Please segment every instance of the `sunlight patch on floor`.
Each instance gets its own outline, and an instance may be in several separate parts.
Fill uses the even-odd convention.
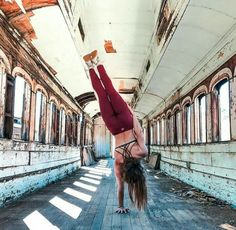
[[[64,191],[64,193],[66,193],[79,199],[87,202],[91,201],[92,196],[86,194],[75,190],[70,188],[66,188]]]
[[[236,227],[233,226],[229,224],[221,224],[219,227],[226,230],[236,230]]]
[[[99,172],[90,171],[87,173],[92,174],[99,175],[103,175],[103,173]]]
[[[93,175],[89,173],[84,174],[85,177],[90,177],[96,179],[102,179],[102,177],[101,176]]]
[[[49,230],[59,230],[59,228],[55,226],[51,223],[40,213],[36,210],[23,219],[24,222],[30,230],[46,229]]]
[[[90,191],[94,192],[98,189],[94,186],[85,184],[81,182],[77,181],[76,180],[73,184],[76,186]]]
[[[62,199],[56,196],[48,202],[50,202],[50,203],[68,215],[75,219],[77,219],[79,216],[82,210],[81,208],[76,206],[76,205],[69,203],[69,202]]]
[[[93,184],[99,185],[100,183],[100,181],[93,179],[85,177],[80,177],[79,179]]]

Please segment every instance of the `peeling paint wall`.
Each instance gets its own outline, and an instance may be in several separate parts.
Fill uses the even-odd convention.
[[[236,153],[235,130],[236,125],[235,120],[235,75],[236,55],[232,53],[233,56],[224,63],[221,63],[221,66],[201,82],[197,85],[192,85],[192,89],[188,85],[181,90],[189,92],[187,94],[168,100],[167,103],[169,106],[156,116],[149,120],[154,123],[164,116],[165,120],[170,111],[173,113],[178,104],[180,110],[182,119],[184,119],[184,110],[182,106],[187,99],[191,98],[192,105],[194,105],[196,96],[201,92],[207,91],[206,102],[206,131],[207,139],[200,144],[195,131],[197,126],[193,118],[191,122],[191,140],[188,145],[182,140],[178,143],[160,143],[158,146],[153,140],[149,146],[151,156],[157,153],[161,153],[161,161],[160,168],[165,172],[208,193],[213,196],[223,200],[231,204],[236,204]],[[229,85],[229,96],[230,100],[229,107],[230,131],[230,138],[222,141],[219,137],[220,129],[217,132],[215,126],[219,124],[219,120],[215,118],[214,114],[216,110],[212,105],[212,90],[218,82],[223,81],[222,79],[228,79]],[[166,133],[166,128],[157,132],[164,133],[165,141],[168,136]],[[183,123],[179,126],[183,132],[185,127]],[[194,109],[191,116],[195,117]],[[226,133],[226,127],[221,127]],[[175,130],[169,131],[173,134]],[[147,120],[145,126],[148,127]],[[155,135],[151,135],[152,140]],[[183,137],[182,133],[180,136]]]
[[[8,140],[0,140],[0,206],[18,198],[24,194],[38,189],[71,173],[80,167],[80,153],[77,147],[56,146],[43,145],[32,143],[25,143]]]
[[[77,131],[77,135],[74,135],[75,141],[70,144],[63,143],[59,145],[50,144],[50,129],[49,125],[50,117],[50,100],[56,101],[57,109],[65,108],[65,112],[78,116],[83,112],[74,99],[62,86],[55,78],[54,71],[42,58],[32,45],[22,38],[9,24],[1,14],[0,16],[0,56],[1,72],[0,77],[5,80],[7,75],[14,79],[15,75],[21,73],[30,84],[32,88],[29,92],[31,96],[28,102],[30,109],[25,117],[25,122],[27,126],[24,131],[30,138],[20,138],[16,139],[10,135],[5,135],[4,131],[12,132],[13,127],[8,126],[4,123],[5,113],[4,108],[11,108],[14,100],[14,96],[6,95],[5,90],[1,90],[1,111],[0,115],[2,118],[1,122],[0,157],[0,207],[18,198],[23,195],[38,189],[71,173],[76,170],[81,166],[80,151],[81,143],[77,143],[77,139],[80,140],[79,123],[78,124],[78,129],[74,129],[73,133]],[[35,106],[36,100],[35,95],[38,89],[42,91],[46,98],[47,108],[47,114],[45,114],[46,126],[45,128],[46,136],[44,143],[35,142]],[[84,118],[86,121],[91,122],[91,119],[85,113]],[[90,144],[91,140],[90,135],[87,140]],[[10,117],[12,122],[15,117]],[[30,140],[27,142],[22,139]],[[2,88],[6,87],[5,83]],[[5,98],[9,98],[8,102]]]
[[[111,135],[109,131],[106,127],[101,117],[98,118],[94,120],[94,138],[95,152],[97,157],[110,157],[111,155]]]
[[[216,197],[232,204],[236,204],[236,166],[235,168],[236,160],[236,143],[223,143],[217,144],[213,143],[211,144],[193,146],[181,146],[177,147],[173,146],[151,147],[151,152],[156,152],[161,153],[161,163],[160,165],[161,169],[170,175],[175,177]]]

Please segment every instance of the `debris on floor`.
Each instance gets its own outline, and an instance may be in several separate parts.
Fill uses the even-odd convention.
[[[227,203],[214,197],[213,197],[206,193],[196,188],[185,188],[180,190],[176,190],[175,188],[170,189],[176,194],[181,197],[184,197],[193,198],[201,202],[201,203],[210,204],[214,204],[222,206],[226,206],[227,204]]]

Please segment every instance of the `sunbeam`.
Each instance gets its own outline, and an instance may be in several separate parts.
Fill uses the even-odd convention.
[[[101,180],[99,179],[103,179],[102,178],[101,176],[93,175],[92,175],[88,173],[87,173],[85,174],[84,175],[84,176],[93,178]]]
[[[90,191],[95,192],[97,189],[95,186],[89,185],[76,181],[73,183],[73,184],[78,187],[83,188]]]
[[[223,228],[221,229],[230,230],[236,230],[236,227],[233,226],[229,224],[221,224],[219,227]]]
[[[101,182],[93,179],[92,179],[84,177],[80,177],[79,179],[93,184],[99,185],[100,183]]]
[[[46,229],[49,230],[59,230],[59,228],[55,226],[51,223],[40,213],[36,210],[23,219],[24,222],[30,230]]]
[[[62,211],[70,216],[75,219],[77,219],[80,214],[82,210],[81,208],[74,205],[56,196],[54,198],[49,201],[49,202]]]
[[[67,188],[63,191],[66,193],[77,198],[87,202],[91,201],[92,196],[86,194],[75,190],[70,188]]]
[[[100,172],[88,171],[89,174],[102,175],[104,174]]]

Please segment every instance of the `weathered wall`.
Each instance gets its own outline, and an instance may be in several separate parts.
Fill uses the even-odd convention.
[[[0,138],[0,207],[18,198],[24,194],[31,192],[44,186],[63,177],[79,168],[81,164],[80,155],[80,143],[77,143],[76,146],[60,146],[49,144],[49,103],[49,99],[53,98],[57,101],[58,109],[62,106],[66,112],[72,112],[79,115],[82,111],[70,94],[58,83],[54,75],[54,71],[42,58],[32,45],[26,42],[8,23],[2,15],[0,15],[0,52],[3,63],[7,67],[5,71],[14,77],[16,72],[22,69],[26,78],[27,75],[31,85],[31,103],[30,120],[27,116],[27,122],[30,121],[30,134],[29,143],[22,140],[6,139]],[[34,142],[35,99],[35,91],[40,88],[48,95],[46,139],[46,144],[42,144]],[[2,102],[3,104],[6,95],[2,92]],[[4,117],[4,111],[2,110],[0,115]],[[85,114],[85,119],[91,120]],[[84,137],[78,132],[82,139]]]
[[[8,140],[0,140],[0,206],[18,198],[24,194],[38,189],[71,173],[80,167],[80,154],[78,148],[74,147],[42,145],[33,143],[26,143],[18,141]]]
[[[161,169],[169,174],[210,194],[232,204],[236,204],[236,156],[236,143],[214,143],[210,144],[201,145],[181,146],[151,146],[151,152],[156,152],[161,153]]]
[[[95,119],[94,122],[94,137],[93,137],[96,156],[97,157],[110,157],[111,155],[111,136],[109,130],[108,131],[104,123],[104,122],[100,116],[99,118]]]

